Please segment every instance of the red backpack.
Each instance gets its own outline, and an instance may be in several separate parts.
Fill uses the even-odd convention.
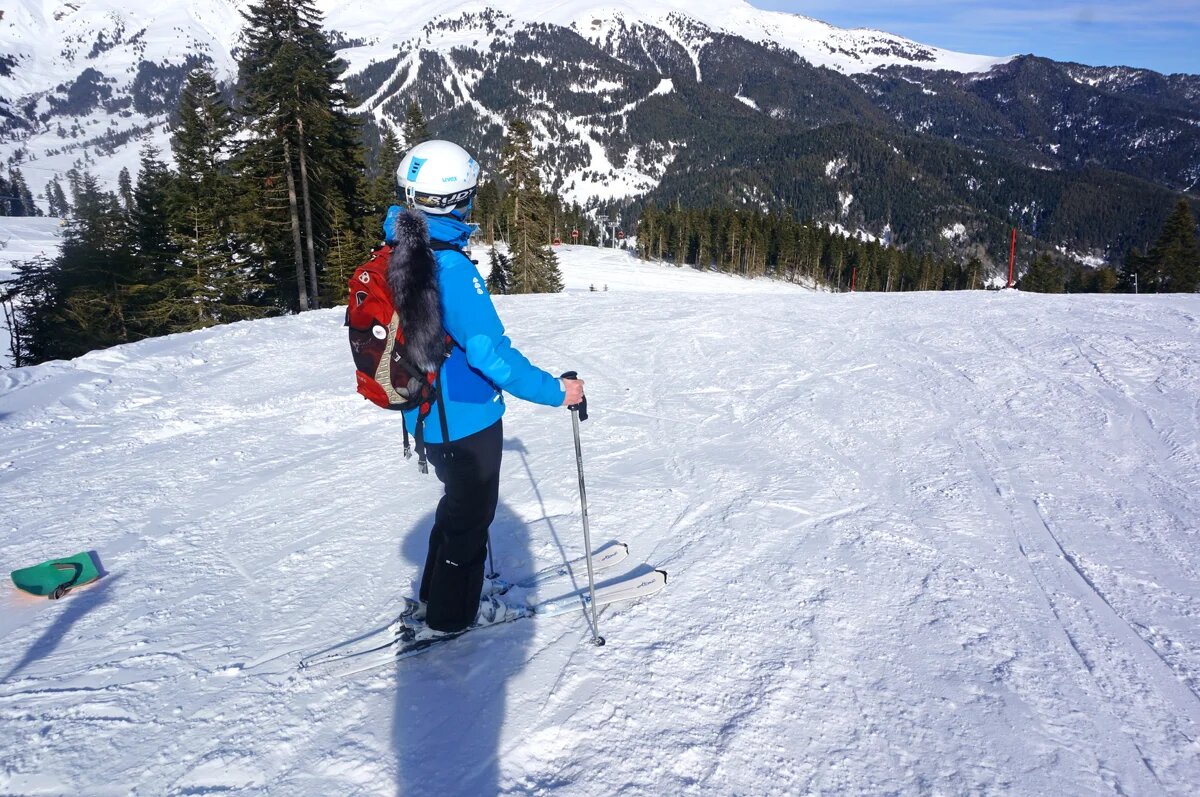
[[[371,260],[356,269],[348,283],[349,297],[345,326],[349,326],[349,341],[356,370],[357,392],[381,408],[402,411],[419,409],[415,435],[420,472],[428,472],[422,427],[435,402],[438,406],[443,440],[449,440],[445,411],[441,403],[439,371],[421,371],[406,356],[402,320],[396,310],[387,277],[392,248],[386,245],[375,251]],[[407,429],[404,428],[404,457],[410,459],[412,451]],[[446,357],[453,346],[451,337],[446,336]]]

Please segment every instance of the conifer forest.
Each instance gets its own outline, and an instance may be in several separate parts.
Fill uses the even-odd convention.
[[[357,102],[341,79],[343,66],[311,0],[261,0],[245,9],[236,83],[223,87],[203,64],[188,72],[172,117],[170,152],[143,147],[136,175],[123,170],[114,192],[86,171],[73,170],[35,199],[17,166],[0,175],[0,216],[51,215],[65,220],[60,253],[15,264],[13,278],[0,286],[15,366],[75,357],[92,349],[229,322],[340,305],[347,278],[380,242],[382,216],[396,200],[394,172],[406,148],[438,136],[413,100],[382,128],[351,112]],[[585,208],[564,202],[545,182],[534,129],[521,118],[510,118],[494,163],[480,152],[484,173],[471,216],[491,267],[488,288],[493,293],[557,292],[563,288],[553,248],[577,232],[579,243],[615,245],[615,228],[598,223],[596,211],[625,212],[624,231],[638,256],[683,267],[799,282],[830,291],[934,291],[1000,288],[976,252],[953,258],[922,240],[887,240],[848,232],[805,216],[802,205],[787,213],[743,203],[714,203],[706,196],[664,204],[651,198],[622,207]],[[1044,292],[1191,292],[1200,289],[1200,248],[1192,205],[1184,198],[1161,210],[1157,237],[1129,250],[1120,264],[1098,268],[1082,265],[1022,234],[1017,244],[1019,289]]]

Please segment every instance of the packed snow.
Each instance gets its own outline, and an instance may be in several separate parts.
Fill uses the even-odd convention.
[[[865,242],[880,242],[889,243],[890,239],[877,236],[865,230],[860,228],[852,230],[839,223],[828,223],[823,226],[830,231],[843,237],[858,240]],[[885,227],[885,235],[890,236],[890,230]]]
[[[637,562],[669,570],[667,589],[648,601],[605,608],[599,622],[608,645],[594,648],[585,612],[482,631],[395,666],[341,680],[295,668],[302,653],[385,625],[416,584],[439,484],[399,458],[399,419],[357,398],[339,308],[155,339],[0,375],[0,550],[9,569],[92,548],[108,575],[55,603],[6,589],[0,598],[0,794],[416,794],[1193,794],[1200,779],[1200,300],[1195,296],[1050,296],[1007,293],[829,294],[634,261],[622,252],[563,249],[565,294],[496,298],[514,342],[550,371],[578,369],[586,380],[592,417],[581,428],[593,541],[626,540]],[[568,412],[510,401],[500,511],[492,530],[497,564],[511,578],[583,552],[575,455]]]
[[[735,95],[735,99],[756,111],[761,111],[762,109],[758,105],[756,101],[748,97],[743,96],[739,93]]]
[[[956,223],[942,229],[941,234],[941,238],[951,241],[960,241],[966,238],[967,230],[965,225],[961,223]]]
[[[833,179],[837,178],[842,171],[848,167],[850,161],[845,157],[840,157],[835,159],[828,161],[825,168],[825,173],[828,178]]]

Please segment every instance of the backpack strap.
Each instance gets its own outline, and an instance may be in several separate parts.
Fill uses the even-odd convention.
[[[419,410],[415,433],[415,447],[418,457],[418,468],[420,473],[424,474],[428,473],[428,465],[426,453],[426,448],[424,440],[424,422],[426,413]]]
[[[457,252],[462,255],[475,265],[479,265],[479,261],[473,259],[468,256],[465,250],[451,243],[437,240],[430,239],[429,248],[434,251],[452,251]]]
[[[418,456],[418,465],[420,473],[428,473],[428,466],[424,436],[424,424],[433,404],[437,405],[443,444],[450,442],[448,423],[442,393],[442,378],[444,361],[449,358],[455,344],[450,336],[445,335],[444,353],[433,380],[430,384],[431,391],[427,401],[418,408],[418,415],[415,427],[415,449]],[[404,457],[407,459],[411,457],[407,427],[402,425],[404,436]]]
[[[440,427],[443,443],[450,443],[450,438],[444,400],[442,400],[442,371],[439,369],[437,380],[437,390],[438,402],[437,400]]]

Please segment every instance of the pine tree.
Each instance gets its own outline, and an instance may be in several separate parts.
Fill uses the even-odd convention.
[[[37,206],[20,169],[10,169],[9,185],[5,193],[10,197],[8,201],[8,216],[42,216],[42,212]]]
[[[511,273],[512,269],[510,259],[493,246],[489,251],[490,271],[486,284],[490,295],[504,295],[509,293],[512,278]]]
[[[66,175],[70,197],[70,204],[72,208],[78,208],[81,202],[83,175],[74,167],[67,170]]]
[[[60,183],[56,177],[48,182],[45,189],[45,194],[50,215],[54,217],[65,218],[70,214],[70,206]]]
[[[231,115],[211,74],[201,68],[191,72],[181,93],[171,145],[178,172],[166,198],[175,261],[154,292],[154,300],[146,312],[166,331],[185,331],[219,323],[263,316],[269,310],[260,303],[264,287],[257,281],[240,249],[236,226],[238,192],[229,167],[233,130]]]
[[[54,339],[55,318],[47,309],[57,307],[61,302],[57,264],[42,253],[30,259],[15,264],[14,277],[0,284],[0,297],[6,326],[10,336],[9,344],[11,361],[15,368],[30,365],[53,357],[39,357],[39,348]]]
[[[425,118],[418,103],[414,100],[410,102],[406,109],[405,119],[402,130],[406,149],[411,149],[417,145],[433,138],[428,129]]]
[[[972,256],[965,267],[967,283],[966,287],[971,290],[977,289],[980,285],[983,274],[983,262],[976,256]]]
[[[294,275],[295,292],[291,307],[302,310],[318,306],[320,275],[333,236],[331,226],[336,206],[354,226],[364,217],[359,197],[363,195],[361,145],[357,122],[348,114],[349,97],[337,83],[342,66],[321,26],[320,14],[310,0],[259,0],[242,13],[247,22],[239,68],[239,91],[248,125],[249,139],[238,158],[238,170],[253,206],[245,221],[260,241],[259,254],[282,303],[289,272]]]
[[[1200,289],[1200,244],[1197,239],[1197,224],[1187,199],[1180,199],[1164,224],[1159,236],[1147,254],[1154,280],[1154,290],[1162,292],[1194,292]]]
[[[1055,265],[1049,255],[1042,254],[1035,259],[1028,270],[1020,279],[1017,286],[1019,290],[1030,292],[1051,293],[1064,293],[1065,278],[1061,269]]]
[[[1095,291],[1101,293],[1112,293],[1117,289],[1119,282],[1119,278],[1117,272],[1113,269],[1109,267],[1104,267],[1097,270],[1095,281]]]
[[[75,175],[78,195],[75,217],[67,226],[58,255],[53,261],[35,260],[19,266],[11,288],[21,297],[16,312],[20,332],[22,361],[30,364],[52,359],[70,359],[93,349],[130,341],[139,335],[126,316],[130,293],[136,287],[138,268],[131,250],[128,221],[115,196],[100,190],[96,179],[89,174]]]
[[[162,278],[175,262],[176,254],[171,238],[167,204],[172,181],[172,175],[156,147],[147,145],[140,151],[140,163],[136,187],[132,191],[130,215],[132,222],[132,241],[137,262],[146,281],[155,281]]]
[[[369,211],[373,228],[378,229],[389,207],[397,202],[396,171],[402,157],[399,140],[390,125],[384,125],[384,133],[381,140],[378,157],[374,165],[374,178],[371,183],[369,199]]]
[[[473,217],[479,222],[484,244],[490,247],[494,246],[497,237],[501,235],[500,231],[503,211],[503,205],[499,188],[495,180],[485,180],[479,184],[473,206]]]
[[[510,289],[511,293],[532,293],[559,292],[563,288],[556,257],[547,239],[547,218],[546,205],[534,159],[530,128],[521,120],[511,120],[509,124],[501,154],[500,173],[507,182],[508,240],[512,267]]]
[[[1127,293],[1139,293],[1144,290],[1153,291],[1153,282],[1150,278],[1152,272],[1149,259],[1136,248],[1131,248],[1126,254],[1120,273],[1119,286],[1120,290]]]
[[[660,223],[660,215],[654,202],[650,202],[644,208],[637,226],[638,254],[643,259],[650,259],[652,256],[651,252],[652,242],[658,234]]]
[[[128,213],[132,213],[134,206],[133,186],[131,175],[127,167],[123,167],[120,171],[118,177],[118,193],[123,209]]]
[[[382,235],[382,218],[372,226],[372,230],[364,233],[355,219],[348,219],[342,206],[334,205],[330,229],[330,243],[327,251],[325,269],[322,275],[323,294],[343,300],[346,296],[348,283],[355,269],[365,261],[369,254],[373,240],[377,241]]]
[[[10,198],[17,198],[13,191],[12,187],[8,180],[0,173],[0,217],[10,216]]]

